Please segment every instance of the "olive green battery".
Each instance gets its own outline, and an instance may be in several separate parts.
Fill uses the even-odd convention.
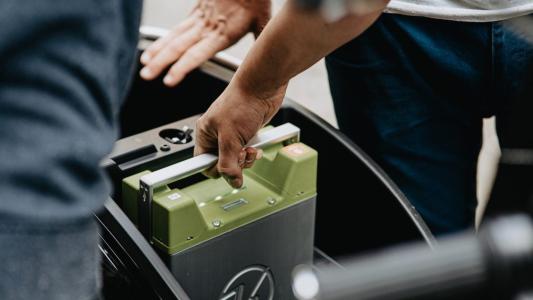
[[[255,162],[253,167],[244,171],[244,182],[241,189],[233,189],[222,178],[214,179],[201,178],[195,182],[186,179],[155,189],[151,206],[151,240],[174,275],[192,299],[293,299],[291,289],[291,273],[296,265],[312,262],[316,198],[317,152],[303,143],[284,144],[280,142],[263,149],[263,158]],[[145,171],[123,179],[123,209],[134,223],[138,225],[139,207],[140,178],[151,171]]]

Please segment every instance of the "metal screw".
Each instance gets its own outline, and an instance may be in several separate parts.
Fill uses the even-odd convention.
[[[218,220],[215,220],[212,222],[213,226],[217,228],[221,226],[222,222],[221,221],[217,219]]]
[[[276,199],[272,198],[273,197],[269,197],[267,198],[267,202],[269,205],[273,205],[276,204]]]

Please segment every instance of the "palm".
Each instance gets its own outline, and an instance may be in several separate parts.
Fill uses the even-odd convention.
[[[141,58],[141,62],[146,66],[140,71],[143,78],[149,80],[156,78],[166,67],[173,64],[164,80],[165,85],[172,86],[179,82],[190,72],[218,52],[232,45],[249,32],[254,32],[257,36],[267,22],[270,16],[270,0],[200,0],[198,4],[188,17],[164,37],[153,43],[145,52]]]

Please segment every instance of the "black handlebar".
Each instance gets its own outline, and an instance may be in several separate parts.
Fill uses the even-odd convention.
[[[341,263],[345,268],[325,267],[314,269],[311,274],[309,269],[300,270],[295,274],[294,289],[298,299],[348,299],[352,300],[431,299],[456,299],[482,291],[495,299],[509,299],[517,293],[531,287],[533,270],[533,224],[527,216],[520,215],[491,221],[476,237],[473,233],[465,233],[443,239],[434,250],[430,250],[427,245],[417,244],[391,249],[375,255],[359,258]]]

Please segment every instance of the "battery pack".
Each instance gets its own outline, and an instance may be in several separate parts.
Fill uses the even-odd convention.
[[[222,178],[209,179],[200,174],[192,175],[156,188],[153,192],[153,199],[150,205],[150,239],[173,274],[192,299],[292,299],[291,280],[292,271],[299,264],[312,263],[313,251],[316,197],[317,152],[304,144],[280,141],[263,148],[263,158],[255,162],[253,167],[244,171],[243,187],[234,190]],[[140,179],[152,172],[147,170],[125,178],[122,183],[123,210],[138,227],[143,211]]]

